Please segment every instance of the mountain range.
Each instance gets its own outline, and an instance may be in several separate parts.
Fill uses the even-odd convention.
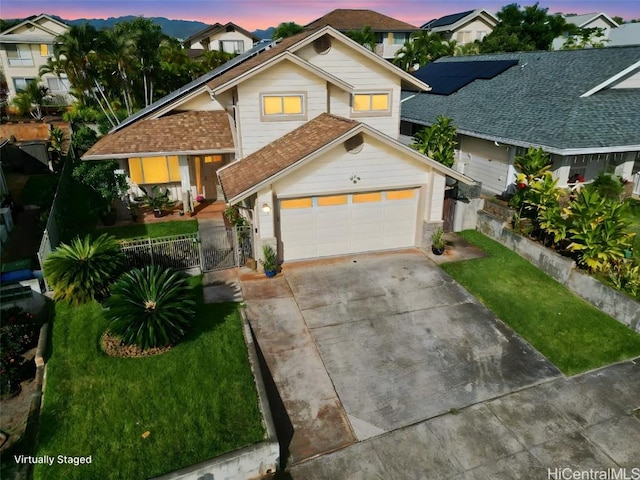
[[[174,20],[161,17],[146,17],[162,28],[164,34],[183,40],[200,31],[208,27],[209,24],[197,21],[181,20]],[[129,16],[111,17],[104,19],[88,19],[84,18],[72,20],[68,20],[51,14],[51,16],[69,25],[79,25],[87,23],[93,26],[97,29],[108,28],[112,28],[117,22],[130,21],[137,17],[130,15]],[[270,39],[275,27],[270,27],[265,30],[257,30],[251,33],[262,39]]]

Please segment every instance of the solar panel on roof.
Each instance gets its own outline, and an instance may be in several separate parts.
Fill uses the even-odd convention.
[[[443,62],[429,63],[414,73],[414,76],[432,87],[431,94],[449,95],[478,79],[491,79],[502,73],[512,66],[517,64],[518,60],[493,60],[489,61],[477,61]]]

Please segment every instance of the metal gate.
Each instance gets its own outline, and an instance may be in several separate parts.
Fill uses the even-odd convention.
[[[453,231],[454,218],[455,214],[455,189],[450,189],[445,191],[445,194],[443,210],[443,230],[448,233]]]
[[[247,258],[253,256],[251,229],[250,227],[229,227],[221,226],[219,227],[210,228],[200,232],[200,241],[202,264],[202,271],[208,271],[219,270],[237,267],[244,265]]]

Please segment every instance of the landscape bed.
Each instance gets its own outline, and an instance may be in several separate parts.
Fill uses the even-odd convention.
[[[76,308],[62,303],[56,304],[52,341],[53,351],[47,366],[47,375],[37,455],[56,458],[53,466],[35,465],[34,479],[146,478],[163,474],[263,440],[265,436],[255,385],[243,337],[241,320],[236,304],[202,304],[202,287],[197,285],[199,300],[194,325],[183,341],[165,354],[141,358],[112,358],[103,353],[99,346],[99,340],[107,326],[101,305],[94,302]],[[77,457],[92,457],[89,465],[57,464],[58,455]]]
[[[443,269],[477,298],[499,318],[505,322],[568,376],[640,355],[640,336],[626,327],[581,299],[515,253],[476,231],[466,231],[457,234],[489,253],[487,257],[441,265]]]

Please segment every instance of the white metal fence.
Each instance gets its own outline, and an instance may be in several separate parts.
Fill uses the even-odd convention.
[[[150,265],[159,265],[166,268],[185,269],[197,267],[201,266],[201,256],[199,242],[198,233],[166,237],[150,238],[127,241],[121,241],[121,249],[124,254],[129,268],[139,268]]]
[[[633,192],[634,195],[639,195],[640,197],[640,172],[639,172],[635,174],[633,178],[634,185]]]

